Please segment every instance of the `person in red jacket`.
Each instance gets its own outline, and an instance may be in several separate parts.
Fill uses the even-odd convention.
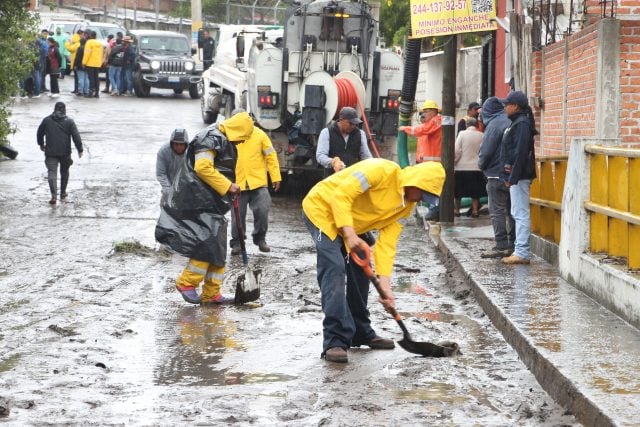
[[[408,135],[417,137],[416,152],[416,164],[428,161],[432,161],[441,162],[442,130],[442,121],[440,113],[440,109],[436,101],[432,100],[426,100],[422,106],[420,116],[421,124],[416,126],[400,126],[397,130],[404,132]],[[425,220],[434,220],[439,218],[439,200],[435,197],[428,202],[429,213],[425,216]]]
[[[408,135],[417,137],[416,154],[416,163],[420,163],[424,161],[441,161],[442,127],[442,121],[438,104],[432,100],[426,100],[422,106],[420,115],[421,119],[421,124],[417,126],[400,126],[399,131],[404,132]]]

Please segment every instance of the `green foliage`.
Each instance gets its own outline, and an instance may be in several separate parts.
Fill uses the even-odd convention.
[[[24,2],[18,2],[14,0],[0,0],[0,52],[3,52],[0,56],[0,144],[6,143],[8,135],[13,132],[9,121],[12,97],[17,95],[20,80],[29,74],[37,57],[37,52],[33,46],[37,30],[37,17],[30,14],[26,8]]]
[[[182,17],[183,18],[191,18],[191,2],[186,0],[182,0],[184,1],[179,1],[175,3],[175,7],[167,15],[178,18]]]
[[[386,46],[390,46],[397,45],[404,46],[404,38],[406,34],[406,30],[409,24],[409,16],[410,8],[409,1],[396,1],[391,2],[385,1],[381,1],[380,18],[380,32],[385,41]]]
[[[212,21],[219,23],[224,23],[226,20],[226,0],[203,0],[202,3],[203,12],[203,16],[209,17],[213,17]],[[238,1],[234,1],[234,3],[238,3]]]

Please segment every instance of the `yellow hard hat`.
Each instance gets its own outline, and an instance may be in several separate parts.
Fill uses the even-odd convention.
[[[440,111],[440,109],[436,101],[432,100],[426,100],[423,104],[421,110],[422,111],[426,110],[427,109],[435,109],[439,111]]]

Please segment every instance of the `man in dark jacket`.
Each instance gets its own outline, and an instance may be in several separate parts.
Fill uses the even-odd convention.
[[[483,134],[483,140],[479,150],[478,166],[483,172],[487,180],[486,190],[488,195],[489,209],[492,222],[496,245],[490,250],[481,254],[481,258],[502,258],[510,255],[513,251],[515,239],[515,226],[513,218],[510,213],[511,206],[509,190],[500,179],[502,168],[500,161],[500,150],[504,131],[512,124],[504,110],[504,106],[497,97],[490,97],[484,103],[480,114],[486,127]]]
[[[213,63],[213,59],[216,53],[216,47],[215,40],[210,36],[209,31],[205,30],[203,34],[203,67],[206,71]]]
[[[356,110],[351,107],[344,107],[340,110],[338,120],[322,130],[318,138],[316,157],[317,162],[326,169],[327,175],[337,172],[361,160],[367,159],[372,157],[371,153],[368,146],[365,133],[357,127],[362,121],[358,118]]]
[[[55,205],[57,193],[57,173],[58,165],[60,165],[61,184],[60,191],[60,199],[63,200],[67,197],[66,189],[69,178],[69,169],[72,164],[71,153],[71,140],[72,138],[78,152],[78,156],[82,158],[83,150],[81,138],[78,130],[74,121],[66,116],[66,105],[62,102],[57,102],[54,108],[54,112],[50,115],[44,118],[37,131],[37,142],[41,149],[45,154],[45,162],[48,172],[48,181],[51,194],[50,204]]]
[[[513,91],[502,101],[505,106],[505,111],[511,121],[510,127],[506,129],[503,137],[500,158],[500,162],[502,166],[501,177],[510,191],[511,203],[511,213],[515,221],[516,231],[515,249],[512,255],[501,260],[506,264],[530,264],[529,246],[530,230],[530,208],[529,203],[531,181],[536,177],[535,168],[534,126],[529,117],[530,110],[527,97],[523,92]]]

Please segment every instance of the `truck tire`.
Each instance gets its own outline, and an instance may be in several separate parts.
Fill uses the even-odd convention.
[[[192,99],[196,99],[200,98],[201,95],[200,90],[198,86],[198,84],[191,84],[189,87],[189,94],[191,98]]]
[[[18,156],[18,151],[10,145],[8,143],[2,144],[0,142],[0,153],[10,159],[14,159]]]
[[[136,72],[134,76],[134,89],[136,96],[142,98],[150,96],[150,86],[144,83],[141,72]]]

